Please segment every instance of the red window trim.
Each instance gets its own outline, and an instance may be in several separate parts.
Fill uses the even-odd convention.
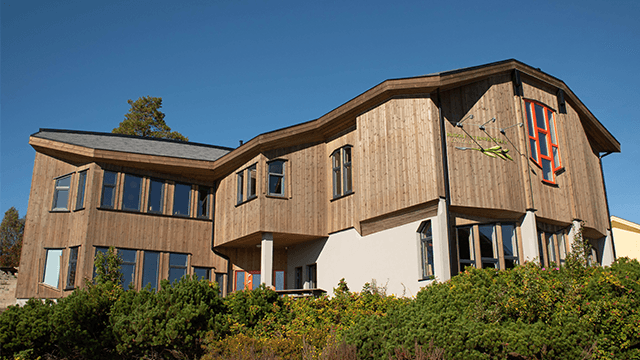
[[[558,141],[557,122],[556,112],[547,106],[539,102],[532,100],[524,100],[526,109],[525,110],[527,118],[527,126],[528,130],[527,135],[531,152],[530,159],[542,169],[544,169],[542,159],[549,161],[551,165],[552,180],[546,179],[544,172],[542,181],[551,184],[556,184],[556,174],[562,167],[561,159]],[[544,118],[545,129],[538,127],[538,125],[535,108],[536,105],[541,107]],[[548,148],[547,155],[543,155],[540,149],[540,134],[544,135]],[[554,159],[554,148],[557,151],[558,165]],[[555,135],[555,145],[552,139],[552,135]],[[535,149],[532,148],[532,140],[535,144]],[[553,125],[553,131],[550,130]],[[549,115],[551,115],[551,122],[549,116]],[[534,150],[536,156],[534,158]],[[533,131],[533,137],[531,134]]]

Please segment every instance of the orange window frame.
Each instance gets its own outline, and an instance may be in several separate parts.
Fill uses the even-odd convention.
[[[530,100],[525,100],[529,145],[531,150],[531,154],[530,158],[543,170],[543,181],[552,184],[556,184],[556,172],[562,168],[557,132],[555,111],[544,105],[538,102]],[[547,178],[545,171],[545,160],[550,166],[551,177]],[[546,154],[543,153],[542,148],[543,141],[547,148]],[[544,127],[540,127],[540,122]],[[542,115],[542,119],[538,118]]]

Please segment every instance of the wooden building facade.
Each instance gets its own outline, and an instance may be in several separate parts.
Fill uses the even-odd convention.
[[[387,80],[316,120],[260,135],[236,149],[106,134],[42,130],[29,139],[36,153],[23,250],[18,297],[60,297],[92,276],[95,253],[113,245],[127,258],[127,279],[135,288],[195,272],[221,283],[225,293],[265,284],[279,289],[331,289],[343,277],[353,289],[373,280],[393,293],[411,295],[435,278],[445,281],[468,266],[505,269],[527,261],[562,264],[575,234],[582,234],[594,244],[593,260],[606,265],[615,259],[600,157],[620,150],[620,144],[562,81],[513,59],[486,65],[412,78]]]

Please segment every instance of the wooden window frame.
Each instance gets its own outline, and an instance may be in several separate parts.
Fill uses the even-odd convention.
[[[236,203],[241,205],[244,201],[244,169],[236,174],[237,176],[237,199]]]
[[[75,288],[75,285],[77,273],[77,266],[79,251],[80,246],[69,247],[68,265],[67,270],[66,283],[65,290],[71,290]]]
[[[237,179],[237,191],[236,206],[240,205],[253,199],[257,198],[258,187],[257,174],[257,162],[245,168],[236,173]]]
[[[60,285],[62,269],[62,262],[64,254],[64,248],[45,248],[44,266],[40,283],[45,285],[56,289],[60,289]],[[49,269],[48,265],[49,263],[50,251],[59,251],[60,253],[58,262],[57,275],[57,283],[55,286],[50,284],[44,281],[47,279],[47,275],[49,271],[53,271],[55,269]]]
[[[103,170],[102,188],[100,206],[101,208],[110,209],[116,209],[117,205],[117,201],[118,195],[117,197],[118,179],[118,172],[107,170]],[[105,200],[104,198],[105,192],[105,188],[108,188],[112,190],[111,204],[105,204]],[[113,184],[105,182],[107,174],[115,174],[115,180]]]
[[[206,186],[198,185],[198,198],[197,217],[203,219],[210,219],[211,195],[211,188]],[[206,192],[203,201],[202,193]]]
[[[333,151],[331,155],[332,181],[333,185],[333,199],[337,199],[348,195],[353,194],[353,178],[352,159],[353,153],[351,145],[346,145]],[[347,152],[349,152],[349,158],[347,162]]]
[[[287,171],[287,166],[288,161],[285,159],[275,159],[267,162],[267,192],[268,196],[276,197],[281,198],[286,198],[287,190],[287,186],[286,182],[287,176],[286,177]],[[276,177],[281,179],[281,192],[277,193],[271,191],[271,180],[272,176]],[[282,173],[271,172],[271,163],[282,162]]]
[[[171,252],[170,254],[169,252],[168,273],[168,278],[171,284],[173,284],[173,282],[177,280],[178,282],[183,278],[188,275],[189,263],[189,254],[185,253],[183,253]],[[176,256],[179,255],[185,256],[185,261],[184,265],[180,264],[176,265],[176,264],[171,265],[171,260],[172,256]],[[184,269],[184,274],[177,278],[172,281],[171,280],[171,270],[174,269]]]
[[[88,169],[86,169],[78,172],[78,183],[77,187],[76,198],[75,211],[84,209],[84,201],[86,189],[86,184],[88,173]]]
[[[506,269],[506,264],[505,259],[514,261],[514,265],[520,264],[521,254],[518,232],[519,225],[514,221],[496,221],[462,225],[456,227],[456,241],[458,260],[458,272],[464,271],[462,264],[467,264],[476,268],[483,268],[483,262],[490,262],[496,264],[495,269]],[[493,228],[491,241],[495,258],[482,257],[480,239],[480,226],[492,226]],[[470,255],[473,259],[460,259],[459,229],[469,229],[470,245]],[[505,256],[504,250],[503,225],[513,225],[512,239],[515,245],[515,249],[512,249],[514,255],[510,256]]]
[[[551,184],[556,184],[556,175],[562,168],[558,137],[556,112],[549,107],[539,102],[529,99],[524,100],[525,108],[525,115],[527,118],[528,137],[531,154],[530,159],[542,169],[543,182]],[[544,155],[541,150],[541,135],[544,136],[544,142],[547,146],[547,155]],[[551,167],[550,172],[550,179],[545,169],[544,161],[548,161]],[[541,108],[543,119],[538,119],[538,114],[536,110],[536,106]],[[546,127],[544,128],[538,126],[540,122]]]
[[[247,179],[246,183],[247,183],[246,191],[247,201],[257,197],[258,186],[257,175],[257,162],[247,168]],[[251,176],[253,172],[253,177]]]
[[[72,177],[73,173],[55,178],[54,187],[54,191],[52,204],[51,211],[69,211],[69,203],[71,195],[71,189]],[[67,194],[67,200],[63,207],[59,207],[58,200],[60,193],[64,192],[68,193]],[[69,184],[67,185],[61,185],[60,182],[68,178]]]
[[[193,187],[191,184],[179,182],[174,182],[172,212],[172,216],[181,217],[191,217],[191,209],[192,205],[191,203],[192,197]],[[176,213],[176,201],[177,193],[176,188],[177,190],[178,185],[185,186],[189,187],[188,194],[186,214]]]
[[[146,212],[153,214],[163,214],[164,212],[165,203],[166,181],[162,179],[156,178],[149,178],[148,185],[146,190],[147,194],[146,195],[147,200],[146,205]],[[158,210],[154,210],[150,209],[151,205],[152,186],[154,182],[161,184],[160,191],[160,202]]]
[[[128,173],[124,173],[124,183],[122,195],[122,210],[136,212],[140,212],[142,208],[143,196],[143,190],[144,182],[145,178],[142,176]],[[129,180],[139,178],[138,184],[137,197],[137,205],[133,207],[127,207],[126,205],[127,201],[126,197],[129,195],[134,195],[136,190],[131,190],[127,191],[127,185],[129,184]],[[135,191],[132,193],[128,192],[130,191]]]
[[[434,279],[435,272],[434,270],[433,238],[431,220],[423,221],[417,231],[418,235],[420,259],[420,280],[429,280]]]

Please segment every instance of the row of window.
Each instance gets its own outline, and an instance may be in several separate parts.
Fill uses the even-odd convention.
[[[516,233],[516,228],[515,223],[508,222],[504,223],[480,224],[456,227],[456,232],[458,249],[459,271],[463,271],[468,266],[480,268],[493,268],[497,269],[512,268],[519,263],[518,254],[518,245]]]
[[[164,180],[155,178],[148,178],[132,174],[125,173],[122,188],[122,210],[160,214],[164,214],[166,192],[173,187],[173,202],[171,214],[175,216],[191,216],[192,195],[197,196],[196,210],[193,216],[210,219],[210,204],[211,188],[199,185],[195,187],[189,184],[176,182],[172,186]],[[107,209],[115,209],[117,205],[118,172],[104,170],[100,207]],[[143,185],[148,181],[148,185],[145,192]],[[143,210],[143,199],[146,199],[146,205]]]
[[[544,181],[552,184],[556,184],[556,173],[562,169],[560,158],[558,142],[555,112],[543,104],[529,100],[525,100],[525,107],[526,111],[531,158],[537,165],[541,167]]]
[[[69,202],[71,194],[71,188],[72,174],[68,174],[55,179],[53,200],[52,207],[52,211],[69,211]],[[84,197],[87,177],[88,169],[78,172],[77,192],[76,197],[75,210],[80,210],[84,208]]]
[[[236,173],[237,181],[237,205],[257,197],[257,163]],[[267,163],[268,174],[267,175],[267,187],[269,196],[285,197],[285,170],[286,160],[278,159]]]
[[[236,291],[240,291],[245,289],[249,289],[253,290],[259,287],[261,282],[261,271],[246,271],[240,270],[235,272],[235,276],[234,287]],[[274,284],[276,290],[285,290],[285,270],[274,270],[273,273]]]

